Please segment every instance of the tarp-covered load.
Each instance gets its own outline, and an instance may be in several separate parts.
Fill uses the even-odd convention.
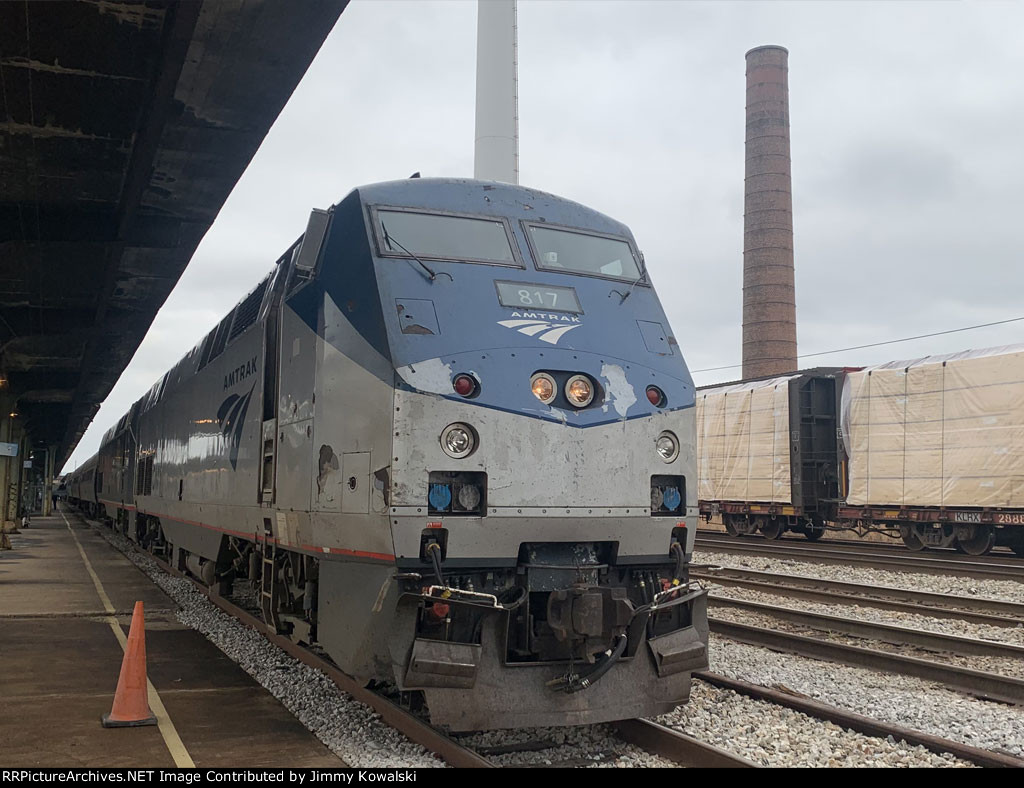
[[[698,498],[708,501],[748,501],[790,503],[792,494],[789,439],[789,382],[798,376],[784,376],[776,378],[728,385],[697,392],[696,409],[699,488]]]
[[[1024,344],[886,364],[847,374],[843,391],[843,432],[849,459],[849,505],[979,507],[1024,507]]]

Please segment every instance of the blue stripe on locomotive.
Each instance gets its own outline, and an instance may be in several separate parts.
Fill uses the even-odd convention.
[[[577,203],[523,187],[462,179],[412,179],[359,187],[336,206],[316,279],[287,301],[326,340],[376,374],[403,387],[432,392],[457,401],[585,427],[693,406],[695,394],[692,380],[653,287],[638,283],[623,302],[630,282],[536,270],[521,221],[547,223],[633,238],[627,226]],[[427,263],[440,275],[432,281],[414,260],[376,256],[369,207],[388,206],[507,218],[526,268],[431,260]],[[578,326],[551,345],[499,323],[514,318],[516,310],[499,304],[494,280],[574,288],[583,311]],[[601,382],[605,364],[620,367],[633,390],[622,399],[575,412],[540,404],[529,390],[530,375],[542,369],[587,373]],[[437,364],[436,358],[454,374],[471,372],[481,383],[480,396],[467,401],[450,391],[415,384],[417,364]],[[402,333],[396,301],[431,301],[439,333]],[[322,293],[327,292],[364,342],[352,342],[350,329],[325,326]],[[670,354],[651,352],[642,332],[644,321],[662,325]],[[664,410],[651,405],[643,392],[650,383],[664,390],[668,401]],[[411,367],[412,385],[393,371]]]

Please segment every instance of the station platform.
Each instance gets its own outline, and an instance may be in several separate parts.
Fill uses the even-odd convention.
[[[74,514],[59,512],[53,516],[33,519],[29,528],[11,536],[12,550],[0,552],[0,762],[6,767],[345,767],[344,763],[313,736],[287,709],[203,636],[175,619],[176,604],[135,566]],[[160,699],[150,706],[158,718],[159,726],[106,729],[100,723],[101,715],[110,711],[124,651],[113,625],[127,635],[134,603],[141,600],[145,607],[148,677]]]

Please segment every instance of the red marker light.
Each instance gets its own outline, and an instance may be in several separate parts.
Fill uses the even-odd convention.
[[[453,388],[460,396],[467,397],[474,393],[477,387],[476,381],[470,375],[460,374],[453,379]]]
[[[443,621],[450,615],[450,605],[443,603],[435,603],[426,609],[427,614],[437,622]]]
[[[648,399],[652,405],[659,407],[663,406],[665,402],[665,395],[657,386],[649,386],[646,390],[646,394]]]

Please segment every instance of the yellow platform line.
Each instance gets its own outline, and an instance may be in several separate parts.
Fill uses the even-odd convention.
[[[195,768],[195,764],[182,741],[155,687],[147,677],[149,706],[157,720],[158,728],[177,768]],[[88,557],[65,515],[61,510],[60,514],[74,541],[106,612],[108,613],[106,619],[124,652],[127,646],[127,638],[121,626],[113,615],[116,611]]]

